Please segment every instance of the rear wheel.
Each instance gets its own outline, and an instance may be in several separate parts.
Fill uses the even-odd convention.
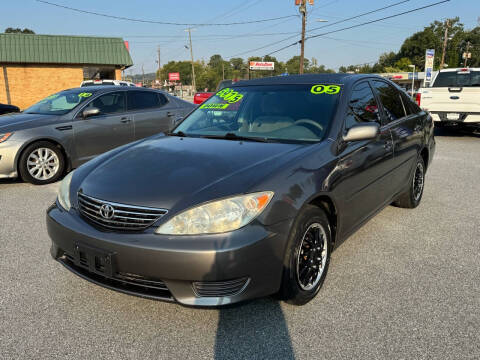
[[[19,165],[19,171],[23,180],[37,185],[41,185],[54,182],[60,179],[65,169],[65,160],[62,152],[58,147],[51,143],[46,141],[41,141],[30,145],[24,150],[20,158]]]
[[[292,229],[287,248],[282,284],[280,292],[281,297],[290,304],[301,305],[305,304],[315,297],[322,286],[327,274],[332,246],[330,225],[327,217],[325,213],[322,209],[312,206],[307,206],[299,215]]]
[[[412,176],[410,180],[409,188],[405,192],[400,195],[394,203],[394,205],[403,208],[416,208],[420,204],[423,194],[425,178],[425,165],[422,157],[420,155],[417,160],[415,169]]]

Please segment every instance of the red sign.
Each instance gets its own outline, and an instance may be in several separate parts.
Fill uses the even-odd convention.
[[[179,81],[180,79],[180,73],[176,72],[178,73],[171,73],[167,74],[169,75],[169,81]]]
[[[129,42],[128,41],[124,41],[124,44],[127,50],[128,52],[129,50]]]

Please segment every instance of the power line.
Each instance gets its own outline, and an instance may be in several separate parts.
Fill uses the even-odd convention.
[[[421,10],[438,5],[444,3],[451,1],[449,0],[444,0],[438,2],[406,11],[385,17],[358,24],[343,28],[311,36],[308,37],[304,40],[307,40],[319,37],[338,32],[343,31],[370,24],[388,19],[396,17]],[[271,55],[275,53],[279,52],[293,46],[297,45],[300,41],[291,44],[283,47],[266,55]]]
[[[35,0],[38,2],[49,5],[65,9],[76,12],[120,20],[145,23],[166,25],[183,26],[226,26],[239,25],[260,23],[279,20],[293,17],[297,17],[297,15],[289,15],[280,17],[263,19],[247,21],[227,23],[182,23],[150,20],[134,18],[125,17],[112,15],[70,7],[58,4],[43,0]]]
[[[343,19],[330,24],[307,30],[307,33],[326,27],[336,25],[344,22],[362,17],[370,14],[388,9],[410,1],[411,0],[402,0],[402,1],[391,4],[380,8],[363,13],[353,16],[349,18]],[[237,56],[256,51],[264,49],[272,46],[289,40],[298,36],[298,32],[296,32],[295,35],[290,36],[286,38],[269,44],[264,46],[239,53],[231,56],[232,57]]]

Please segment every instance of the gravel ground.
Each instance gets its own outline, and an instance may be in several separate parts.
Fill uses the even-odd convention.
[[[133,297],[98,287],[73,275],[51,259],[44,218],[45,210],[54,200],[58,184],[36,187],[19,182],[0,181],[0,359],[102,359],[106,358],[129,359],[281,359],[285,358],[380,359],[480,359],[480,137],[444,133],[437,135],[437,153],[428,173],[423,202],[415,211],[388,207],[340,246],[333,255],[328,277],[319,296],[306,306],[296,307],[267,298],[223,310],[195,309]]]

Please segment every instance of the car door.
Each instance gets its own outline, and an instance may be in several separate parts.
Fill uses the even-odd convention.
[[[418,114],[412,111],[408,101],[407,96],[403,95],[398,89],[384,81],[380,80],[371,81],[381,103],[383,121],[390,130],[392,134],[394,159],[393,163],[392,192],[395,193],[402,191],[409,182],[410,174],[412,170],[419,152],[422,141],[422,117]]]
[[[128,93],[128,97],[127,108],[133,119],[135,128],[135,139],[141,139],[162,132],[167,132],[171,130],[175,113],[175,105],[172,105],[163,94],[153,91],[130,90]]]
[[[363,81],[353,86],[344,122],[344,135],[351,127],[364,122],[377,122],[380,126],[380,134],[376,139],[352,142],[345,144],[339,155],[338,162],[336,166],[337,178],[336,192],[342,208],[344,208],[342,232],[345,234],[350,232],[389,201],[389,184],[393,158],[393,148],[390,130],[381,123],[378,103],[368,81]]]
[[[76,153],[79,164],[83,163],[100,154],[117,147],[133,141],[134,137],[133,123],[131,117],[126,111],[126,91],[114,91],[99,96],[93,99],[79,111],[73,123],[74,143]],[[94,108],[99,109],[99,114],[85,119],[82,115],[83,111]]]

